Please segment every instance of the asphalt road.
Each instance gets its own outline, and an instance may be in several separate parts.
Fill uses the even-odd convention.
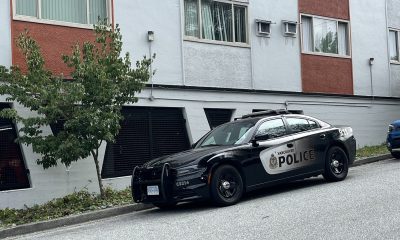
[[[158,239],[308,239],[400,239],[400,160],[391,159],[350,169],[349,177],[344,181],[337,183],[327,183],[320,177],[279,186],[252,193],[235,206],[221,208],[217,208],[204,204],[181,204],[176,210],[162,211],[155,209],[133,213],[71,227],[67,227],[24,236],[18,239],[53,239],[57,240],[68,239],[133,239],[137,240]]]

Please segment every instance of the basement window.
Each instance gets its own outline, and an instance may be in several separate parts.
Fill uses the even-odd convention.
[[[14,190],[19,189],[29,188],[30,186],[28,178],[29,169],[26,169],[24,161],[22,156],[21,149],[19,144],[15,142],[16,136],[17,138],[15,125],[9,120],[0,118],[0,191]],[[6,108],[10,108],[5,104],[0,104],[0,110]]]

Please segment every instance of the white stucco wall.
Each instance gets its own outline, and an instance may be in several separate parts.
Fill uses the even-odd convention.
[[[251,0],[249,7],[250,17],[249,21],[251,33],[251,41],[254,89],[279,90],[301,92],[302,88],[301,81],[300,46],[300,38],[299,33],[295,38],[289,37],[283,35],[283,27],[282,20],[298,22],[298,0],[285,1],[269,0]],[[270,38],[260,37],[256,36],[256,26],[255,19],[259,19],[263,20],[272,21]]]
[[[181,19],[180,0],[158,1],[160,0],[148,0],[144,1],[138,0],[116,0],[114,8],[115,23],[120,25],[123,37],[124,45],[123,50],[131,53],[133,64],[138,59],[142,58],[144,55],[149,56],[149,43],[147,39],[147,35],[148,31],[154,31],[155,36],[155,40],[151,43],[152,53],[156,53],[156,58],[152,69],[157,71],[153,79],[154,83],[161,84],[182,84],[181,37]]]
[[[374,57],[375,61],[372,67],[373,85],[373,91],[375,96],[390,96],[390,85],[388,57],[387,27],[386,20],[386,5],[385,0],[350,0],[351,31],[354,89],[354,94],[359,95],[365,95],[369,96],[371,92],[369,59]]]
[[[184,51],[185,73],[186,85],[196,86],[217,87],[232,88],[251,89],[251,65],[250,48],[246,48],[220,45],[185,41],[184,44]]]
[[[0,65],[8,67],[10,67],[10,66],[12,62],[11,43],[11,35],[10,8],[10,1],[0,1],[0,37]]]

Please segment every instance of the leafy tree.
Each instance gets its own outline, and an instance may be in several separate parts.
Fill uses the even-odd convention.
[[[135,94],[141,91],[150,76],[149,67],[153,58],[145,58],[137,62],[133,69],[128,52],[122,58],[122,37],[118,25],[114,28],[101,22],[93,28],[96,37],[94,42],[86,42],[81,45],[77,44],[72,47],[72,54],[68,56],[62,56],[63,61],[72,69],[72,80],[66,80],[61,76],[55,76],[49,71],[45,69],[45,63],[37,43],[27,32],[21,34],[17,40],[17,45],[21,50],[25,58],[28,70],[24,73],[17,65],[8,69],[0,65],[0,78],[2,82],[0,86],[0,94],[8,95],[8,101],[16,101],[37,114],[33,116],[21,116],[13,109],[7,109],[0,112],[0,117],[10,118],[23,124],[18,141],[32,145],[34,152],[42,154],[41,159],[37,159],[37,163],[41,165],[46,169],[56,165],[60,162],[68,166],[73,162],[92,156],[95,164],[101,196],[105,197],[100,171],[99,160],[99,148],[103,142],[113,142],[119,131],[122,118],[121,109],[123,104],[137,102]],[[43,134],[42,128],[52,124],[58,124],[63,126],[59,133],[51,135]]]

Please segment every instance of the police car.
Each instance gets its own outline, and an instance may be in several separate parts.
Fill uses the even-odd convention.
[[[134,169],[132,177],[132,194],[135,202],[151,203],[161,208],[173,206],[178,202],[199,199],[210,199],[216,204],[222,206],[231,205],[237,203],[245,193],[250,191],[284,182],[302,179],[322,174],[327,181],[340,181],[345,179],[348,173],[348,169],[355,159],[356,147],[356,141],[351,127],[345,126],[334,126],[315,118],[303,115],[303,111],[269,110],[243,116],[235,121],[224,124],[214,129],[201,138],[190,150],[152,160],[143,165]]]

